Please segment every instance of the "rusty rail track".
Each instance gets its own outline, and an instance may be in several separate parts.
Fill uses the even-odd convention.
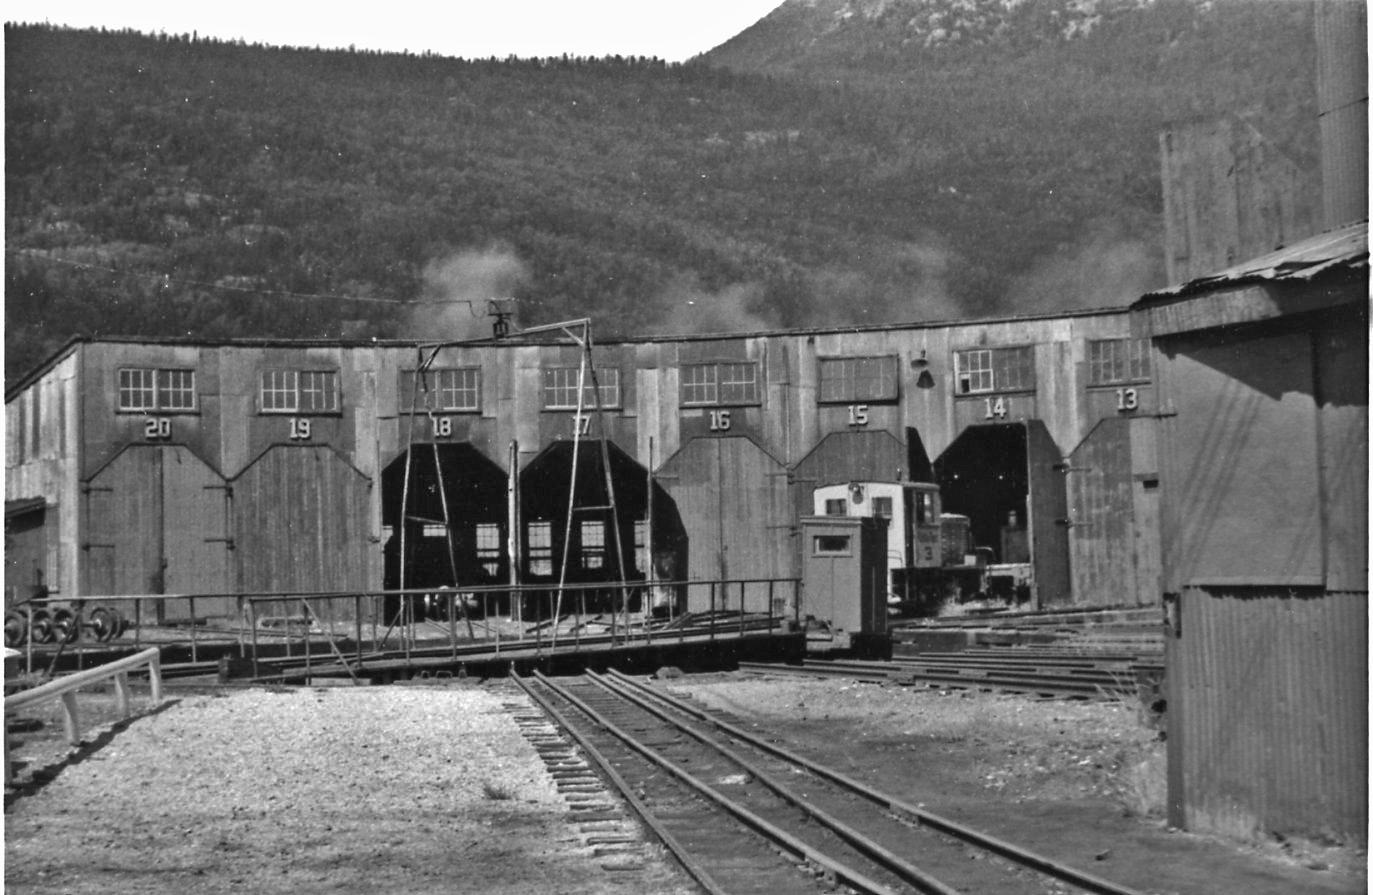
[[[709,892],[831,890],[836,882],[863,893],[922,893],[1082,891],[1111,895],[1138,895],[1133,890],[1072,868],[890,796],[766,740],[692,704],[619,673],[568,678],[517,678],[517,682],[587,751],[669,849]],[[919,866],[905,856],[920,854]]]
[[[1123,694],[1135,695],[1143,688],[1155,687],[1163,674],[1163,663],[1129,657],[1026,657],[986,656],[971,651],[889,661],[807,660],[801,665],[777,663],[739,662],[738,670],[748,673],[774,673],[824,677],[840,677],[876,682],[1015,692],[1036,695],[1100,699],[1117,698]]]

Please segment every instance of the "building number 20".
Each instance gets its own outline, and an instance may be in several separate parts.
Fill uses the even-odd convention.
[[[171,419],[163,417],[153,417],[146,420],[144,432],[146,440],[165,440],[171,438]]]

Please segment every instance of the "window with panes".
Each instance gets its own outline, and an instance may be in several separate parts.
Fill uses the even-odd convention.
[[[760,404],[760,393],[757,364],[752,362],[718,362],[681,365],[679,372],[681,387],[681,404],[685,406],[735,405]]]
[[[262,372],[260,380],[260,406],[263,413],[287,413],[303,415],[337,413],[340,406],[338,390],[338,375],[336,371],[307,370],[268,370]]]
[[[578,382],[582,383],[582,409],[587,410],[596,408],[596,391],[593,387],[591,371],[576,367],[555,367],[543,369],[543,408],[553,410],[575,410],[578,406]],[[601,409],[613,409],[621,407],[620,378],[619,369],[612,367],[598,367],[595,372],[596,383],[599,387]]]
[[[407,411],[412,406],[424,412],[479,412],[480,408],[481,370],[475,367],[467,368],[432,368],[418,377],[418,390],[413,402],[409,392],[417,386],[414,371],[403,372],[403,390],[406,394],[401,407]]]
[[[193,412],[197,409],[195,379],[195,371],[188,369],[123,368],[118,371],[118,410],[122,412],[155,412],[160,413]]]
[[[821,358],[820,363],[819,401],[833,403],[874,402],[895,400],[898,396],[898,358],[891,356],[879,357]]]
[[[478,523],[475,528],[475,546],[477,563],[485,573],[493,577],[499,574],[502,551],[501,526],[496,523]]]
[[[1151,375],[1150,348],[1148,339],[1118,339],[1089,341],[1088,346],[1088,385],[1106,385],[1149,380]]]
[[[581,565],[584,570],[598,570],[606,567],[606,527],[604,522],[600,520],[581,520],[580,530],[581,538]]]
[[[955,353],[955,371],[958,394],[1033,390],[1035,386],[1034,359],[1032,346],[1008,348],[971,349]]]
[[[552,521],[533,521],[527,525],[527,555],[529,573],[533,575],[548,576],[553,575]]]

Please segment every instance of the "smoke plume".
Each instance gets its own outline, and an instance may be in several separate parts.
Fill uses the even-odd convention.
[[[512,249],[497,244],[483,248],[462,250],[428,263],[423,271],[420,295],[405,324],[401,337],[435,341],[486,338],[492,334],[492,318],[487,314],[490,301],[511,298],[530,278],[529,270]]]

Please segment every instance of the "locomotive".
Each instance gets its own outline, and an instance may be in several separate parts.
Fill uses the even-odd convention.
[[[813,491],[814,514],[825,516],[880,517],[888,520],[887,553],[887,600],[891,617],[922,617],[1010,607],[1029,601],[1034,579],[1032,562],[994,562],[995,552],[991,546],[974,544],[972,521],[967,515],[943,512],[939,485],[926,482],[855,481],[818,487]],[[1001,528],[1001,558],[1027,559],[1017,547],[1024,538],[1024,530],[1013,513]]]

